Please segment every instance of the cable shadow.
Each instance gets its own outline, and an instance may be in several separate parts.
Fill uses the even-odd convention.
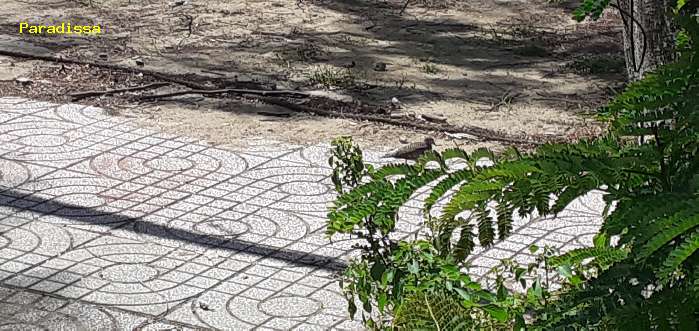
[[[163,239],[187,243],[208,249],[222,249],[249,254],[288,263],[293,265],[316,268],[331,271],[340,271],[348,265],[341,259],[307,252],[276,247],[239,239],[199,233],[184,229],[172,228],[165,225],[157,224],[144,220],[143,216],[137,217],[132,217],[116,213],[101,211],[95,208],[81,206],[54,201],[31,193],[27,194],[13,189],[7,189],[0,194],[0,205],[21,212],[27,211],[43,215],[48,215],[86,224],[97,224],[120,230],[130,230],[136,233],[158,237]],[[1,216],[0,220],[10,218],[13,214]],[[61,210],[70,210],[70,213],[60,213]]]

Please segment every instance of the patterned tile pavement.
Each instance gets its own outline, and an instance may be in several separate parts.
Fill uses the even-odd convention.
[[[288,330],[360,329],[362,324],[347,319],[346,306],[334,276],[352,254],[353,240],[338,238],[330,242],[324,235],[326,206],[334,197],[329,179],[328,146],[294,146],[263,140],[249,140],[249,147],[234,152],[191,139],[130,126],[129,119],[107,116],[102,109],[77,105],[59,105],[16,98],[0,98],[0,330],[172,330],[207,329],[230,330],[265,329]],[[533,260],[527,249],[531,244],[568,249],[589,245],[599,226],[601,197],[595,194],[580,198],[555,220],[537,218],[517,220],[513,237],[488,249],[478,251],[471,259],[474,275],[481,276],[503,257],[525,262]],[[420,202],[426,193],[420,193],[402,210],[398,237],[410,236],[420,229]],[[378,154],[367,153],[368,159],[379,162]]]

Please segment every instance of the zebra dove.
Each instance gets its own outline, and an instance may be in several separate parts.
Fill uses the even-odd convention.
[[[435,142],[433,138],[428,137],[423,140],[425,141],[419,142],[411,143],[405,146],[399,148],[385,155],[384,154],[384,158],[397,158],[409,160],[417,160],[422,154],[431,149]]]

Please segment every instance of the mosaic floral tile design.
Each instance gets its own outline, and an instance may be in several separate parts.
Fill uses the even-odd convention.
[[[226,330],[266,329],[287,330],[361,329],[360,322],[347,320],[346,305],[334,276],[352,254],[353,240],[328,240],[324,234],[326,207],[334,196],[327,166],[328,146],[292,146],[264,140],[249,140],[249,147],[233,152],[190,139],[130,126],[129,119],[107,116],[102,109],[77,105],[59,105],[14,98],[0,98],[0,329],[123,330],[209,329]],[[568,249],[589,245],[600,224],[600,196],[592,195],[579,199],[556,219],[518,220],[513,236],[489,249],[479,251],[471,259],[475,275],[482,275],[502,258],[533,259],[526,248],[532,244]],[[420,229],[420,202],[424,195],[419,194],[401,211],[400,236],[408,236]],[[367,153],[368,159],[378,162],[378,154]]]

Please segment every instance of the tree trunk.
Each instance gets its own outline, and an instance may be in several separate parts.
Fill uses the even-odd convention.
[[[674,38],[676,30],[671,18],[671,0],[618,0],[618,9],[624,21],[624,29],[623,38],[628,77],[630,81],[635,81],[640,79],[647,73],[654,70],[664,64],[671,62],[675,56],[674,47]]]

